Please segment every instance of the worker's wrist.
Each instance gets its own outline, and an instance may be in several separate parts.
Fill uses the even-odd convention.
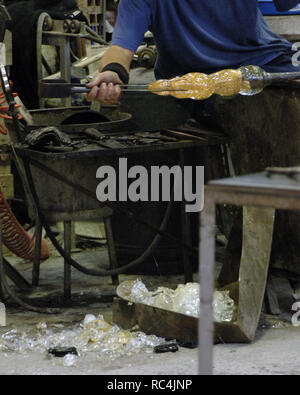
[[[112,71],[117,73],[120,79],[124,84],[128,84],[129,80],[129,74],[125,67],[119,63],[115,62],[107,64],[104,68],[103,68],[101,72],[108,71]]]

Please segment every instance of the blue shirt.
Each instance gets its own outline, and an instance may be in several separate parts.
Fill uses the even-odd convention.
[[[137,48],[142,42],[146,31],[151,30],[154,36],[158,51],[158,56],[155,68],[156,78],[166,78],[195,71],[210,73],[224,68],[252,64],[263,66],[283,54],[291,53],[291,44],[271,31],[258,8],[257,0],[120,0],[118,11],[118,17],[111,44],[120,46],[135,52]],[[298,4],[300,0],[273,0],[279,11],[285,11]]]

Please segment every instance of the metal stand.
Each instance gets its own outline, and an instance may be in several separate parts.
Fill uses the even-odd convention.
[[[71,70],[70,47],[70,39],[71,35],[65,34],[61,31],[54,32],[43,30],[45,25],[48,20],[52,21],[50,17],[47,13],[42,13],[39,18],[37,24],[36,46],[37,50],[37,78],[39,82],[43,78],[42,65],[42,45],[51,45],[59,47],[60,69],[61,74],[61,78],[67,82],[71,82]],[[62,107],[71,107],[71,95],[69,97],[62,99]],[[45,99],[40,98],[40,108],[45,108]]]

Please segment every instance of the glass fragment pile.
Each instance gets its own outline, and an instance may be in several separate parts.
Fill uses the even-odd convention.
[[[47,353],[49,348],[68,347],[76,347],[79,356],[92,351],[98,352],[102,356],[106,356],[113,360],[124,355],[130,355],[142,352],[153,352],[153,347],[164,343],[165,339],[152,335],[148,336],[142,332],[136,331],[122,330],[116,325],[111,325],[104,320],[103,316],[99,315],[97,318],[89,313],[81,324],[76,324],[72,329],[65,329],[61,324],[48,326],[46,323],[40,323],[34,328],[27,332],[14,329],[5,332],[0,335],[0,352],[14,352],[23,354],[28,352]],[[79,357],[68,354],[64,358],[63,366],[72,366]]]
[[[145,285],[140,279],[133,281],[126,281],[120,284],[117,290],[117,295],[133,303],[140,303],[167,310],[195,317],[200,317],[200,288],[198,283],[179,284],[175,290],[165,287],[158,287],[156,291],[150,292]],[[214,310],[214,318],[215,322],[230,322],[232,321],[235,309],[234,301],[229,297],[229,291],[216,291],[214,293],[214,300],[213,304]]]

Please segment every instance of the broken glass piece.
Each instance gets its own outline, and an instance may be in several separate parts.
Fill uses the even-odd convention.
[[[117,289],[118,296],[133,303],[141,303],[155,307],[160,308],[195,317],[199,317],[200,301],[200,287],[198,283],[179,284],[175,290],[164,287],[160,287],[154,292],[149,291],[143,282],[139,279],[133,281],[128,281],[121,283]],[[213,304],[214,308],[214,316],[215,322],[230,322],[232,321],[235,308],[234,302],[229,295],[229,291],[218,291],[216,290],[214,294],[214,300]]]

